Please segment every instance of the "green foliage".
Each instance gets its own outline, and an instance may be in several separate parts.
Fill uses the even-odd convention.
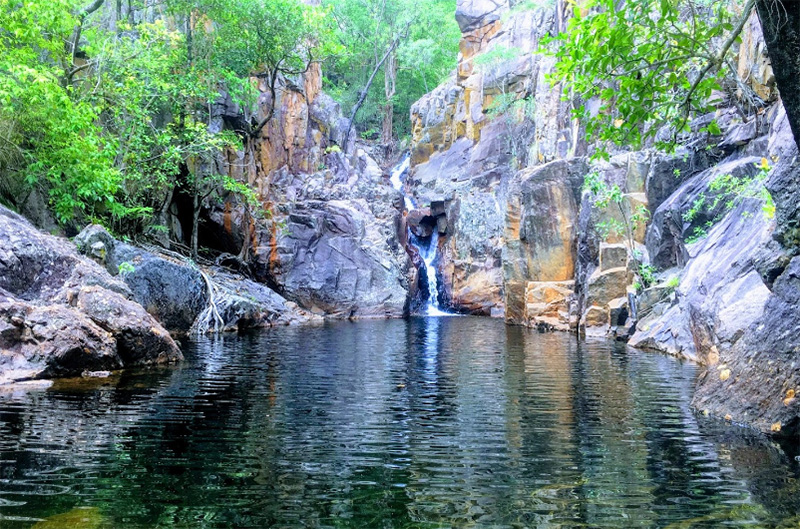
[[[762,158],[761,163],[754,165],[759,170],[754,176],[744,175],[737,177],[728,173],[716,175],[709,184],[707,192],[700,193],[682,217],[684,221],[691,224],[701,219],[709,218],[700,225],[692,227],[691,234],[685,238],[685,243],[693,244],[706,237],[709,230],[731,210],[747,198],[757,198],[763,201],[762,211],[767,219],[774,219],[775,209],[774,202],[765,184],[771,169],[767,158]]]
[[[670,140],[657,142],[661,148],[672,148],[678,135],[687,132],[691,118],[712,111],[716,102],[714,95],[720,88],[728,64],[726,60],[732,34],[737,31],[728,2],[701,2],[694,0],[645,0],[621,3],[614,0],[589,0],[573,4],[575,13],[564,33],[543,41],[544,48],[558,59],[552,81],[563,82],[583,103],[574,111],[591,137],[603,143],[596,155],[606,157],[608,144],[626,145],[638,148],[648,139],[654,137],[664,125],[674,132]],[[718,125],[713,121],[703,129],[711,135],[720,133]],[[599,102],[599,108],[586,106],[590,100]]]
[[[665,287],[670,290],[673,291],[677,290],[677,289],[680,285],[680,280],[679,276],[673,276],[665,283]]]
[[[634,232],[649,220],[650,214],[646,207],[642,205],[632,208],[626,196],[617,184],[609,185],[598,172],[592,171],[584,177],[583,191],[592,195],[593,207],[602,210],[609,210],[609,216],[597,224],[597,228],[603,238],[607,238],[611,235],[624,237],[631,256],[637,259],[635,249]]]
[[[62,223],[99,222],[122,234],[144,229],[155,206],[160,208],[169,189],[180,184],[205,197],[214,192],[240,194],[248,204],[256,206],[255,193],[247,186],[217,173],[215,158],[220,151],[243,148],[242,138],[210,127],[212,107],[224,89],[244,108],[250,108],[258,96],[253,77],[290,75],[304,71],[313,61],[322,60],[341,49],[332,37],[333,23],[327,10],[304,5],[300,0],[165,0],[158,12],[164,17],[151,22],[136,20],[106,22],[102,11],[82,13],[86,3],[78,0],[27,2],[0,0],[0,194],[6,203],[20,203],[36,188],[46,193],[57,219]],[[76,27],[81,29],[79,47],[73,55],[72,40]]]
[[[119,275],[123,276],[123,277],[135,271],[135,268],[133,264],[127,261],[118,264],[118,271]]]
[[[454,17],[456,0],[395,0],[388,2],[381,0],[323,0],[323,7],[331,10],[331,15],[338,25],[336,36],[343,51],[325,64],[325,89],[340,103],[347,114],[351,111],[375,66],[397,35],[403,36],[395,55],[396,75],[393,94],[387,101],[386,80],[386,66],[380,70],[369,90],[361,111],[355,118],[359,130],[381,130],[384,112],[392,112],[396,136],[411,132],[408,118],[411,105],[423,95],[433,89],[452,72],[456,65],[460,32]]]
[[[1,139],[6,154],[2,168],[6,180],[15,178],[29,190],[39,186],[47,191],[55,214],[61,222],[69,221],[77,214],[92,220],[110,216],[121,217],[130,214],[141,214],[143,210],[126,208],[116,200],[122,181],[121,173],[112,164],[116,146],[114,140],[103,136],[95,125],[99,113],[92,105],[75,97],[74,91],[63,83],[63,65],[67,58],[64,43],[69,37],[76,22],[72,12],[72,2],[65,0],[45,2],[19,2],[12,0],[0,0],[0,119],[9,135]]]
[[[643,263],[639,263],[638,268],[638,272],[640,280],[644,288],[647,288],[655,284],[657,280],[655,275],[657,271],[656,268],[649,264]]]

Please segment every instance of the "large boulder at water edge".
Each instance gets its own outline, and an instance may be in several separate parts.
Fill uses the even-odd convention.
[[[175,254],[157,254],[116,240],[101,226],[89,225],[75,238],[80,250],[105,264],[109,273],[118,275],[133,297],[146,311],[170,331],[182,333],[195,327],[202,332],[208,327],[223,331],[312,322],[317,318],[286,299],[268,287],[217,267],[202,268]],[[215,314],[208,313],[212,300]],[[98,252],[98,244],[102,244],[104,252]]]
[[[174,362],[183,359],[179,348],[159,322],[143,310],[132,298],[132,293],[126,284],[116,279],[97,263],[78,254],[74,245],[67,240],[41,233],[22,217],[0,206],[0,383],[29,378],[78,375],[87,370],[110,370],[137,365]]]

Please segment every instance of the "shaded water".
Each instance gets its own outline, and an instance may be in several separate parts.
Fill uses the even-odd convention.
[[[324,527],[383,528],[432,527],[798,527],[798,465],[777,446],[754,434],[699,418],[688,407],[696,368],[668,357],[631,351],[607,341],[578,344],[565,334],[544,335],[503,325],[501,321],[466,317],[331,324],[314,328],[282,328],[262,333],[186,344],[187,362],[178,368],[126,374],[106,382],[60,383],[45,391],[0,393],[0,528],[110,527],[123,528]]]

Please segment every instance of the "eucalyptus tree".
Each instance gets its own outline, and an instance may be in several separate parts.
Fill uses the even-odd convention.
[[[344,52],[334,57],[326,71],[327,87],[344,105],[351,115],[351,127],[359,126],[366,137],[379,137],[384,144],[390,143],[397,130],[407,132],[408,113],[412,103],[439,84],[455,67],[460,32],[455,21],[455,0],[323,0],[323,5],[329,7],[338,27],[337,36]]]

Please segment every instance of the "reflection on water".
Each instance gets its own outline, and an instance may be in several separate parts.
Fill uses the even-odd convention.
[[[577,344],[570,336],[537,334],[485,318],[422,318],[409,320],[332,324],[317,328],[290,328],[186,344],[187,363],[177,368],[122,375],[105,381],[59,382],[47,390],[0,393],[0,528],[66,527],[59,521],[91,513],[92,527],[138,528],[271,527],[674,527],[798,527],[798,465],[777,446],[748,431],[702,421],[688,408],[696,369],[671,358],[635,352],[605,341]]]

